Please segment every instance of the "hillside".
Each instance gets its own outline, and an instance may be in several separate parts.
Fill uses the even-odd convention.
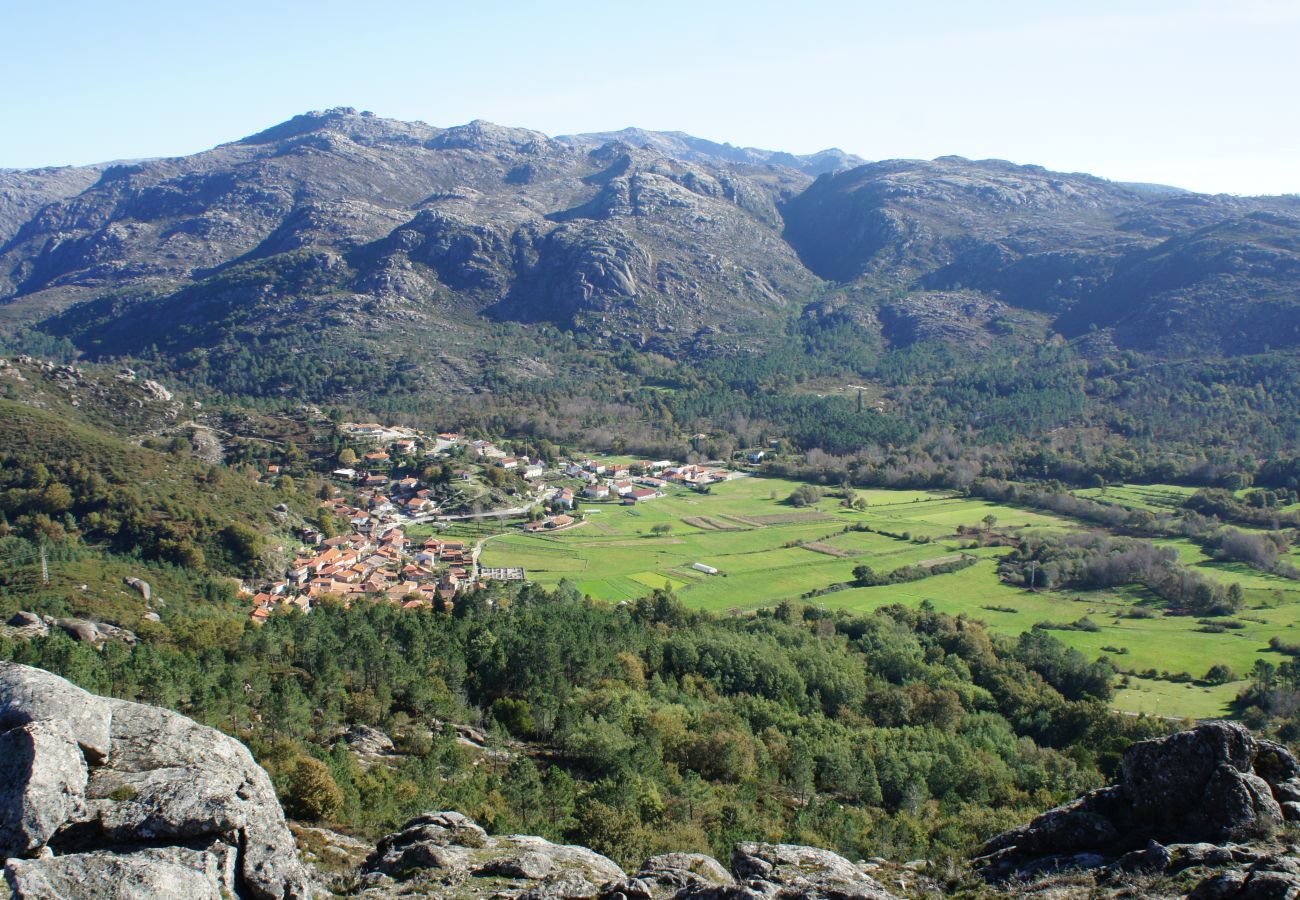
[[[155,382],[131,375],[24,361],[0,360],[0,596],[7,607],[19,599],[48,613],[85,615],[133,628],[160,609],[166,623],[197,608],[202,616],[217,613],[235,596],[237,580],[280,568],[291,528],[315,511],[315,500],[298,490],[292,478],[273,484],[259,478],[260,470],[238,463],[245,443],[265,439],[217,434],[226,417],[204,413]],[[156,605],[123,583],[137,577],[152,585]],[[247,415],[246,434],[257,435],[259,423]],[[280,450],[277,459],[295,459],[292,451]],[[47,555],[48,569],[42,578],[41,552]]]
[[[315,403],[362,417],[383,409],[424,425],[532,435],[591,447],[640,446],[648,455],[685,454],[689,435],[708,434],[716,453],[778,434],[799,448],[848,457],[836,469],[906,472],[889,483],[958,484],[957,470],[1026,477],[1215,478],[1234,470],[1250,472],[1296,440],[1300,199],[1212,196],[962,157],[866,163],[836,150],[800,157],[638,129],[558,138],[479,121],[446,129],[338,109],[301,115],[254,135],[189,157],[0,175],[0,344],[41,357],[125,364],[210,402]],[[882,448],[906,448],[906,459],[880,466]]]
[[[256,334],[296,327],[307,317],[337,327],[443,327],[482,314],[491,318],[554,322],[568,327],[666,330],[687,333],[745,315],[771,315],[807,291],[815,281],[780,238],[776,204],[808,183],[802,172],[776,167],[733,167],[704,156],[699,163],[613,141],[579,148],[533,132],[477,122],[445,130],[334,110],[302,116],[248,138],[191,157],[111,167],[82,192],[46,203],[20,226],[0,255],[0,290],[14,314],[36,319],[91,299],[127,307],[123,325],[109,335],[87,333],[91,315],[72,314],[57,327],[97,353],[137,352],[157,337],[156,324],[216,323],[227,316]]]
[[[1300,198],[1240,198],[1157,191],[1081,175],[1065,175],[1036,167],[949,157],[927,162],[889,160],[822,177],[783,207],[786,238],[813,272],[834,282],[869,285],[892,297],[919,291],[972,291],[1010,307],[1039,312],[1066,338],[1097,330],[1109,332],[1117,345],[1165,355],[1234,355],[1300,343],[1296,279],[1300,269]]]
[[[836,150],[806,156],[731,147],[673,132],[625,131],[557,138],[479,121],[444,129],[339,109],[305,115],[195,156],[99,167],[0,174],[0,318],[65,336],[92,356],[221,351],[240,341],[266,341],[304,330],[322,343],[437,331],[471,360],[483,357],[480,329],[493,322],[549,323],[578,333],[709,355],[737,345],[716,335],[761,335],[826,294],[878,330],[877,309],[913,295],[920,307],[942,306],[946,292],[976,292],[980,304],[1034,313],[1037,329],[1075,336],[1100,328],[1122,346],[1165,354],[1246,352],[1292,345],[1300,199],[1206,196],[988,160],[864,161]],[[925,329],[884,329],[894,345],[926,337]]]

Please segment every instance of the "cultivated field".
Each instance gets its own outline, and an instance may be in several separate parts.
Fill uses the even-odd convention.
[[[1235,564],[1214,562],[1189,540],[1162,541],[1177,548],[1184,561],[1218,580],[1242,583],[1248,605],[1230,631],[1209,632],[1195,617],[1131,617],[1134,607],[1154,605],[1142,591],[1032,593],[999,581],[995,570],[1001,547],[972,548],[970,537],[956,534],[958,527],[983,528],[989,515],[996,530],[1095,528],[1065,517],[937,492],[870,490],[856,492],[869,503],[865,510],[844,509],[838,497],[828,496],[813,507],[796,509],[784,501],[800,485],[779,479],[743,478],[715,486],[708,495],[681,490],[633,508],[611,503],[584,503],[588,521],[578,528],[551,535],[505,534],[484,544],[483,565],[524,565],[531,580],[550,585],[566,579],[583,592],[608,601],[635,599],[655,587],[669,586],[690,606],[719,611],[756,609],[852,580],[852,568],[865,562],[878,572],[956,558],[965,551],[982,559],[967,569],[903,584],[837,590],[804,600],[833,609],[868,610],[893,603],[917,604],[928,600],[941,611],[982,619],[996,632],[1017,635],[1042,623],[1060,626],[1087,617],[1099,630],[1052,630],[1053,635],[1091,657],[1109,656],[1122,671],[1189,674],[1198,680],[1212,665],[1222,662],[1244,677],[1258,659],[1281,660],[1266,647],[1270,636],[1300,643],[1300,584]],[[1206,717],[1224,714],[1242,683],[1213,687],[1137,677],[1116,693],[1118,709],[1165,715]],[[1158,486],[1107,488],[1106,501],[1153,509],[1175,507],[1187,489]],[[691,568],[696,561],[720,570],[710,576]],[[855,525],[866,525],[874,531],[852,531]]]

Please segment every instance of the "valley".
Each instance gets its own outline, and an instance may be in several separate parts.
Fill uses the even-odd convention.
[[[1158,599],[1137,587],[1111,591],[1028,591],[999,579],[996,561],[1009,547],[981,546],[980,539],[1032,529],[1069,530],[1095,528],[1087,522],[939,491],[854,490],[866,509],[845,508],[841,496],[827,496],[809,507],[794,510],[785,500],[801,485],[781,478],[747,477],[712,486],[708,495],[682,491],[632,508],[613,503],[584,503],[587,524],[581,529],[553,535],[526,535],[513,528],[484,544],[482,565],[525,567],[530,580],[553,586],[565,581],[584,594],[613,603],[637,598],[650,588],[670,587],[688,607],[738,614],[788,601],[831,610],[866,612],[892,603],[929,604],[940,612],[980,619],[994,631],[1014,636],[1046,626],[1053,636],[1092,659],[1107,657],[1123,674],[1113,704],[1119,710],[1164,716],[1208,718],[1231,714],[1230,705],[1245,681],[1206,685],[1201,678],[1212,665],[1225,664],[1244,679],[1258,660],[1276,662],[1285,658],[1268,648],[1269,638],[1291,635],[1300,619],[1300,582],[1260,573],[1241,565],[1214,561],[1187,541],[1181,548],[1184,562],[1218,581],[1242,584],[1247,602],[1236,628],[1213,634],[1197,616],[1159,615]],[[878,572],[964,557],[979,559],[972,567],[903,584],[853,587],[853,568],[866,562]],[[1105,490],[1117,502],[1193,493],[1173,486],[1124,486]],[[1061,628],[1086,617],[1096,625],[1095,631]],[[1145,677],[1143,673],[1190,676],[1185,682]],[[696,561],[719,569],[709,576],[691,568]],[[1157,610],[1150,618],[1131,618],[1134,608]]]
[[[797,156],[636,129],[559,137],[478,121],[445,129],[341,108],[305,115],[192,156],[0,175],[0,658],[54,672],[96,693],[168,707],[244,741],[293,817],[376,839],[429,809],[458,809],[497,835],[513,830],[587,845],[630,869],[658,851],[726,852],[744,840],[789,840],[835,848],[850,858],[924,859],[963,880],[961,857],[1050,805],[1114,780],[1125,748],[1194,719],[1237,719],[1278,741],[1300,741],[1300,299],[1300,200],[1199,194],[987,159],[865,160],[835,150]]]

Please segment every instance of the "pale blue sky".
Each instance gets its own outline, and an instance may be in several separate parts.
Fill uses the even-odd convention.
[[[1156,0],[832,2],[686,2],[604,3],[489,0],[462,3],[317,0],[313,2],[0,0],[0,166],[27,167],[190,153],[249,134],[306,110],[345,105],[443,126],[480,118],[557,133],[639,127],[685,131],[719,141],[805,153],[833,145],[871,159],[952,155],[1002,158],[1124,180],[1159,181],[1198,190],[1243,193],[1300,192],[1300,0]]]

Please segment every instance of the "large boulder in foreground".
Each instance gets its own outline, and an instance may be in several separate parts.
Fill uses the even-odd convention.
[[[594,898],[600,885],[625,878],[623,870],[609,859],[584,847],[554,844],[536,836],[490,836],[472,820],[457,812],[432,812],[413,818],[399,831],[382,839],[363,867],[367,887],[362,896],[378,898],[405,896],[458,897],[485,894],[501,897]]]
[[[268,776],[239,742],[171,711],[95,696],[43,670],[0,661],[0,857],[8,886],[17,897],[154,898],[252,897],[261,900],[293,900],[310,896],[310,886]]]
[[[821,898],[835,898],[839,900],[893,900],[893,896],[858,866],[830,851],[798,845],[745,842],[735,845],[732,856],[732,867],[737,879],[761,896],[772,896],[794,900],[817,900]]]
[[[402,830],[384,838],[362,867],[364,888],[360,896],[374,900],[423,897],[462,898],[490,897],[515,900],[825,900],[896,900],[862,868],[829,851],[794,845],[747,843],[737,844],[731,861],[735,877],[711,857],[694,853],[670,853],[649,858],[637,873],[629,877],[612,861],[584,847],[559,845],[531,836],[490,836],[469,818],[454,812],[430,812],[409,821]]]
[[[988,878],[1029,877],[1053,869],[1114,867],[1119,870],[1170,871],[1184,867],[1185,847],[1211,847],[1268,837],[1279,831],[1288,819],[1300,819],[1300,766],[1283,746],[1254,738],[1246,728],[1234,722],[1213,722],[1168,737],[1136,743],[1123,756],[1119,783],[1085,794],[987,842],[975,862]]]

